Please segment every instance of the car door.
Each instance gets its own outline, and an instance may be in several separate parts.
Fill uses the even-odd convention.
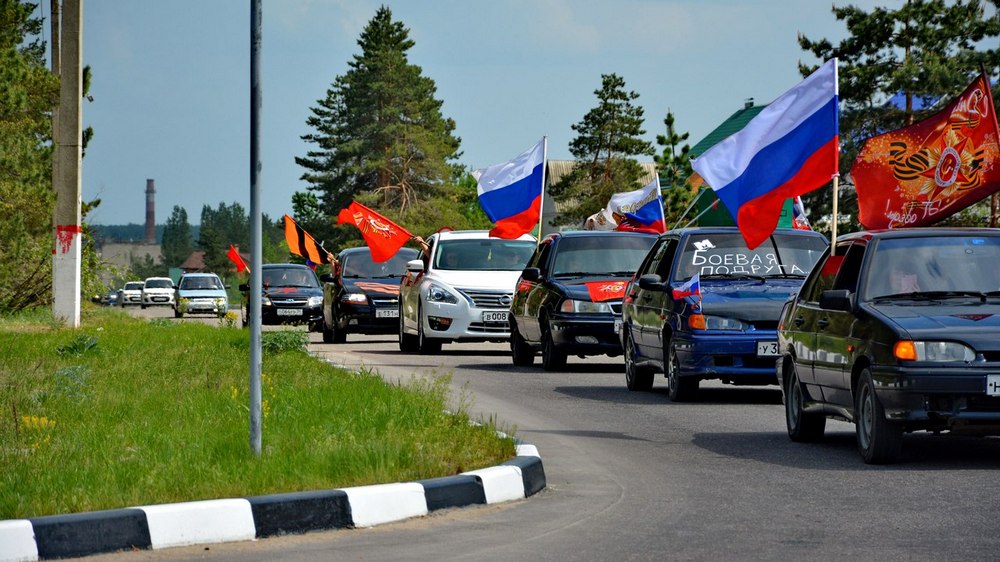
[[[663,238],[659,248],[643,274],[658,274],[664,287],[657,289],[644,289],[640,288],[634,302],[638,329],[634,331],[634,336],[641,355],[658,361],[662,359],[662,329],[665,317],[664,304],[673,305],[664,300],[669,292],[669,279],[679,241],[676,237],[669,236]]]
[[[535,281],[519,279],[516,289],[516,294],[512,308],[519,332],[524,339],[530,342],[540,342],[541,332],[538,319],[541,305],[544,298],[546,280],[549,276],[549,266],[553,245],[552,238],[543,241],[530,260],[527,266],[529,268],[537,268],[540,272],[539,279]]]
[[[401,310],[400,321],[405,330],[416,332],[419,324],[418,312],[419,308],[419,291],[421,282],[432,260],[436,246],[436,236],[432,236],[427,242],[427,250],[421,256],[424,266],[423,271],[415,272],[407,270],[401,279],[400,288],[400,304]]]
[[[817,320],[823,313],[819,306],[819,296],[824,291],[832,288],[849,244],[840,244],[835,249],[833,254],[827,254],[818,262],[798,293],[791,302],[791,308],[783,319],[782,331],[784,340],[783,344],[792,356],[795,363],[796,373],[808,396],[812,399],[821,400],[823,395],[816,382],[814,370],[817,352],[816,345]]]
[[[822,390],[825,402],[849,406],[853,403],[850,386],[850,372],[849,365],[852,354],[852,330],[856,320],[854,311],[830,310],[820,308],[817,313],[815,326],[816,342],[814,373],[816,383]],[[838,252],[842,251],[840,247],[846,245],[843,259],[833,284],[832,290],[846,290],[856,297],[860,272],[867,244],[860,240],[849,244],[838,244]]]

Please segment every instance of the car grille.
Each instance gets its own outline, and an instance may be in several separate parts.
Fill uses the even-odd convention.
[[[622,303],[620,302],[616,302],[614,303],[610,303],[610,305],[612,312],[616,315],[620,315],[622,311]]]
[[[307,303],[307,299],[303,298],[277,298],[271,297],[270,299],[273,306],[287,308],[301,308],[305,307]]]
[[[369,297],[374,305],[375,306],[381,308],[396,307],[399,301],[397,297]]]
[[[465,289],[457,289],[461,294],[474,303],[475,307],[479,308],[496,309],[509,309],[513,294],[512,292]]]
[[[505,335],[509,333],[509,323],[492,323],[474,322],[469,324],[468,331],[473,332],[487,334],[492,334]]]

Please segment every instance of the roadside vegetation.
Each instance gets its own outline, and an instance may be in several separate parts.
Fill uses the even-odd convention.
[[[389,384],[372,372],[352,373],[332,366],[305,353],[305,332],[265,332],[262,344],[262,455],[254,458],[249,443],[249,346],[247,333],[220,320],[218,325],[134,319],[118,309],[84,308],[82,329],[63,329],[45,309],[0,317],[0,520],[187,501],[336,488],[438,477],[498,464],[514,456],[514,440],[500,436],[492,420],[471,420],[465,396],[450,397],[446,377],[404,386]]]

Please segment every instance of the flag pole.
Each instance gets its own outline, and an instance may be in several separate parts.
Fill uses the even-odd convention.
[[[703,193],[707,191],[707,189],[699,189],[698,193],[685,210],[671,229],[676,229],[677,227],[684,218],[701,197]],[[665,213],[664,215],[664,221],[665,219]],[[699,217],[702,215],[698,215]]]
[[[541,190],[539,211],[538,234],[536,238],[536,244],[540,244],[542,237],[542,229],[544,221],[544,217],[543,213],[546,187],[547,149],[547,136],[543,136],[543,162],[541,184],[542,189]]]
[[[838,212],[839,186],[839,174],[834,174],[833,178],[832,211],[831,242],[831,248],[836,247],[837,234]]]

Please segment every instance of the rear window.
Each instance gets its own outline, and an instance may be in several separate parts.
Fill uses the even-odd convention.
[[[741,235],[735,233],[715,233],[693,234],[685,241],[673,281],[686,281],[698,273],[701,277],[750,275],[769,277],[788,276],[803,277],[807,275],[829,245],[820,236],[807,236],[777,233],[753,250],[748,249]]]

